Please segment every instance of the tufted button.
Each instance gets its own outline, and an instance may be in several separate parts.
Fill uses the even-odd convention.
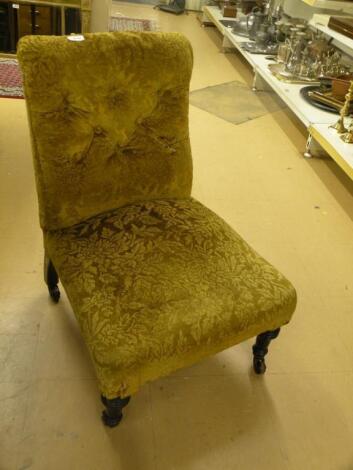
[[[118,107],[127,106],[127,105],[129,101],[129,92],[126,90],[122,91],[121,89],[115,89],[117,90],[113,90],[109,96],[109,105],[118,106]]]
[[[100,135],[104,134],[104,130],[99,126],[96,126],[94,129],[94,134],[99,136]]]

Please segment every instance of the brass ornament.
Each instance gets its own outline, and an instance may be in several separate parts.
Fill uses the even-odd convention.
[[[342,114],[343,106],[340,113],[341,115],[336,124],[329,126],[331,128],[335,129],[339,134],[343,134],[347,132],[347,130],[344,124],[344,115],[342,115]]]
[[[341,136],[341,138],[344,143],[353,143],[353,125],[351,124],[347,132]]]
[[[340,112],[340,117],[336,123],[336,124],[330,126],[330,128],[334,128],[340,134],[344,134],[348,133],[348,129],[345,127],[344,122],[344,118],[349,115],[350,107],[351,102],[353,98],[353,81],[351,81],[350,84],[349,89],[346,95],[345,96],[345,102]],[[342,135],[341,137],[343,141],[344,140]]]

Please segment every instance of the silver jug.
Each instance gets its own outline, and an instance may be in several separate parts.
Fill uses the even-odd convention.
[[[247,16],[247,27],[249,38],[249,39],[254,40],[255,40],[257,32],[259,31],[261,25],[265,20],[267,17],[267,15],[258,10],[256,12],[255,9],[252,13]]]
[[[261,48],[265,48],[265,46],[269,43],[270,39],[270,35],[268,29],[269,29],[269,25],[265,22],[260,25],[260,27],[258,31],[257,30],[255,41],[258,47]]]

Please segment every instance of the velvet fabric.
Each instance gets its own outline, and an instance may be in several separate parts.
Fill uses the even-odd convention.
[[[71,42],[65,37],[27,36],[20,41],[18,55],[24,78],[24,85],[29,114],[38,189],[41,225],[43,229],[50,230],[67,227],[100,213],[135,201],[156,198],[174,198],[190,196],[192,177],[192,164],[188,128],[188,95],[192,64],[191,47],[185,38],[179,34],[125,33],[103,33],[98,35],[86,34],[83,42]]]
[[[192,57],[190,44],[181,35],[154,33],[109,33],[87,36],[83,43],[73,44],[64,38],[27,37],[20,43],[19,58],[24,74],[25,90],[32,134],[34,159],[45,248],[57,271],[71,303],[92,358],[102,393],[109,398],[134,394],[141,385],[265,331],[275,329],[289,322],[296,306],[296,294],[292,285],[273,267],[260,256],[223,220],[190,196],[192,171],[188,131],[188,94]],[[45,101],[46,79],[51,86]]]
[[[95,366],[101,389],[109,397],[130,395],[145,382],[163,375],[264,331],[278,328],[289,321],[295,306],[295,292],[287,280],[257,254],[218,216],[193,199],[157,200],[131,205],[100,215],[68,229],[46,232],[45,244],[52,260],[57,268],[81,327]]]

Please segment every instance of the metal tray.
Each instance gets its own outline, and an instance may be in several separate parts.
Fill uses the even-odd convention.
[[[257,54],[259,54],[276,55],[278,50],[278,44],[274,44],[263,47],[261,47],[254,42],[246,42],[241,44],[241,48],[250,53]]]
[[[310,97],[309,93],[315,91],[319,91],[321,87],[317,86],[309,85],[311,86],[306,86],[302,88],[301,87],[300,93],[304,100],[308,102],[310,104],[315,107],[333,114],[339,114],[339,111],[334,107],[324,103],[316,101],[311,97]]]
[[[232,19],[223,20],[219,20],[220,23],[224,26],[228,28],[233,28],[234,24],[236,21],[235,17],[232,21]]]
[[[297,84],[307,84],[309,83],[319,85],[320,82],[316,79],[312,79],[307,77],[302,77],[291,74],[285,71],[285,65],[282,63],[277,63],[275,64],[269,64],[268,67],[272,74],[278,79],[286,83]]]

